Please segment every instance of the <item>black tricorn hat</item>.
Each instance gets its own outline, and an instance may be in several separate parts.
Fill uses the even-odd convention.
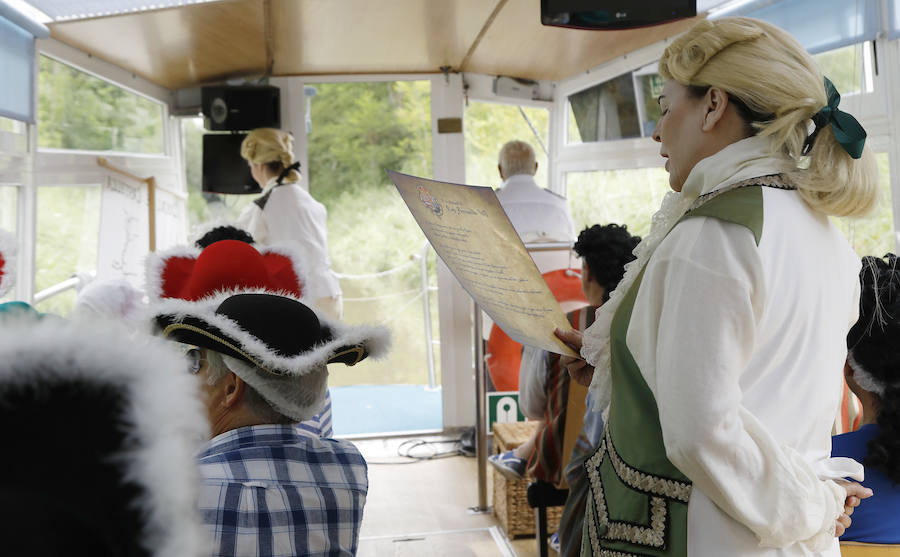
[[[0,421],[16,425],[5,432],[4,447],[9,458],[0,459],[0,520],[9,535],[4,542],[3,554],[39,557],[65,555],[156,557],[209,555],[208,537],[195,504],[199,482],[194,455],[197,445],[210,435],[194,378],[184,372],[184,359],[159,339],[129,335],[111,325],[97,322],[88,328],[60,319],[39,319],[35,312],[24,311],[0,320]],[[66,480],[47,482],[47,478],[58,476],[61,458],[65,461]],[[57,433],[61,423],[75,435]]]
[[[371,355],[377,357],[387,352],[389,341],[388,331],[382,327],[345,325],[322,316],[298,299],[288,295],[261,291],[223,293],[195,302],[173,299],[162,301],[154,306],[155,321],[162,337],[206,348],[242,361],[274,375],[305,375],[323,364],[342,363],[351,366]]]

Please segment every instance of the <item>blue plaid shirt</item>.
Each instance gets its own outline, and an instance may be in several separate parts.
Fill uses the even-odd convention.
[[[280,557],[285,556],[339,556],[355,554],[367,491],[367,469],[365,460],[353,444],[343,440],[323,439],[301,433],[293,425],[264,425],[239,428],[216,436],[198,456],[202,481],[200,507],[204,521],[214,536],[214,556]]]

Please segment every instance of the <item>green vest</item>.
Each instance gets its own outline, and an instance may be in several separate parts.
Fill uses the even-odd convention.
[[[612,394],[608,421],[600,445],[585,465],[590,488],[583,536],[582,555],[599,557],[654,556],[687,556],[687,512],[692,484],[666,457],[656,401],[626,344],[626,335],[644,272],[643,268],[637,278],[622,300],[611,322],[610,342]],[[706,216],[745,226],[752,231],[758,246],[763,222],[762,190],[758,184],[726,191],[686,214],[679,222],[692,217]]]

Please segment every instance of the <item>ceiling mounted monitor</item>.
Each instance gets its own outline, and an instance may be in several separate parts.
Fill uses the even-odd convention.
[[[541,20],[543,25],[592,30],[619,30],[656,25],[680,19],[696,16],[696,0],[541,0]]]

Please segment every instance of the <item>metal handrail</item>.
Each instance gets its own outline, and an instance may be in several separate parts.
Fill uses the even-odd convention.
[[[531,252],[556,251],[571,250],[574,244],[574,243],[570,241],[564,242],[537,242],[524,244],[527,251]]]
[[[429,389],[436,389],[436,379],[432,333],[430,302],[430,297],[429,293],[431,290],[428,280],[427,263],[427,257],[430,244],[426,241],[423,246],[420,258],[420,264],[423,295],[423,307],[427,362],[428,368],[428,383]]]
[[[94,279],[96,273],[92,272],[79,273],[63,281],[36,293],[33,298],[33,302],[35,305],[52,298],[62,293],[72,289],[80,290],[85,285]]]

